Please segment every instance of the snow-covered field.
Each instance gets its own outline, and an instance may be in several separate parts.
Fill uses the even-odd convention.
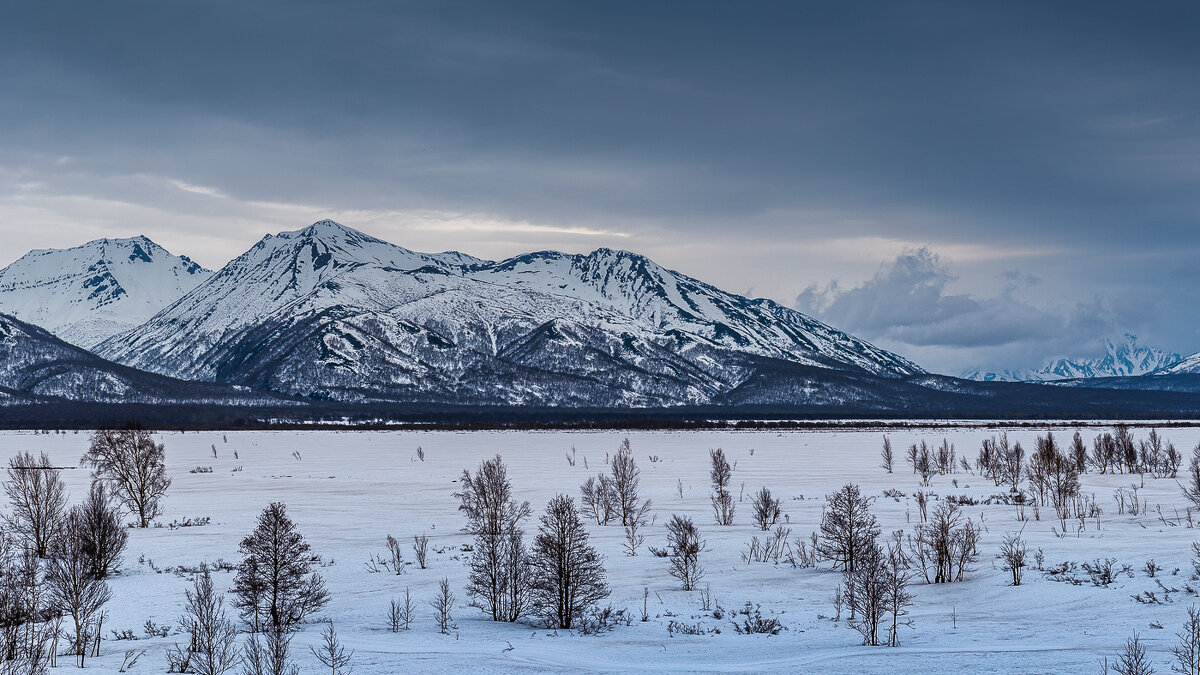
[[[860,646],[860,636],[844,623],[834,623],[831,596],[842,575],[828,570],[743,562],[741,555],[751,536],[763,536],[750,521],[750,494],[765,485],[782,498],[793,536],[805,537],[818,527],[825,495],[851,481],[876,498],[873,509],[886,536],[919,520],[911,495],[920,483],[900,458],[907,444],[924,439],[936,445],[946,436],[972,463],[982,441],[996,431],[965,429],[891,431],[898,459],[894,475],[878,467],[882,431],[608,432],[212,432],[163,434],[173,483],[161,521],[211,517],[206,527],[133,529],[121,573],[111,580],[114,595],[104,631],[130,629],[140,636],[147,618],[161,625],[175,622],[191,579],[162,569],[217,560],[238,561],[237,544],[269,501],[283,501],[315,552],[333,563],[321,568],[333,599],[324,611],[354,654],[357,673],[629,671],[884,673],[1097,673],[1099,658],[1115,655],[1125,638],[1137,630],[1148,643],[1158,672],[1169,671],[1169,647],[1193,600],[1184,588],[1192,575],[1191,548],[1200,531],[1164,522],[1186,511],[1176,480],[1147,477],[1139,493],[1151,511],[1136,517],[1118,514],[1113,490],[1142,483],[1137,476],[1084,474],[1082,484],[1104,509],[1098,530],[1090,519],[1084,532],[1058,537],[1052,510],[1043,509],[1040,521],[1018,522],[1013,506],[968,506],[964,511],[985,526],[978,563],[963,583],[915,586],[916,602],[898,648]],[[458,548],[470,541],[453,495],[460,473],[494,454],[502,454],[518,497],[530,501],[536,517],[557,491],[578,497],[580,483],[600,470],[626,436],[642,471],[642,494],[652,499],[657,523],[647,529],[647,545],[664,546],[666,521],[673,513],[693,516],[708,544],[701,558],[713,597],[727,610],[755,602],[787,627],[779,636],[737,635],[730,622],[700,611],[700,591],[684,592],[667,573],[667,562],[643,548],[635,558],[624,555],[622,528],[589,526],[593,542],[605,557],[614,606],[628,609],[635,621],[601,636],[588,636],[518,624],[494,623],[465,603],[466,557]],[[1031,553],[1042,547],[1047,564],[1113,557],[1137,571],[1106,588],[1055,582],[1032,568],[1017,588],[993,558],[1005,533],[1022,529]],[[75,465],[87,445],[88,434],[0,433],[0,455],[46,451],[58,465]],[[745,487],[732,527],[712,525],[708,450],[720,446],[734,463],[734,497]],[[172,637],[106,642],[88,668],[115,673],[127,648],[148,651],[130,672],[161,673]],[[402,576],[367,571],[367,559],[384,552],[386,534],[408,544],[417,532],[430,536],[429,570],[410,565]],[[960,468],[958,474],[933,477],[933,493],[984,498],[1006,490]],[[458,598],[454,635],[439,635],[428,605],[442,576],[448,576]],[[412,631],[391,633],[385,616],[390,600],[409,587],[419,605]],[[308,624],[292,643],[301,672],[319,672],[307,646],[316,644],[320,627]],[[1186,456],[1200,439],[1200,428],[1163,431]],[[670,621],[720,628],[720,633],[697,636],[667,634]],[[76,501],[87,492],[88,471],[72,468],[63,474]],[[1149,590],[1164,598],[1158,582],[1177,591],[1164,605],[1136,603],[1130,596]],[[1036,431],[1021,428],[1008,435],[1032,451]],[[1141,569],[1150,557],[1166,569],[1152,579]],[[643,588],[649,588],[649,622],[640,622]],[[233,574],[220,571],[214,580],[227,589]],[[907,495],[897,501],[881,494],[894,487]],[[1073,430],[1055,429],[1059,441],[1068,442]],[[213,467],[213,473],[188,473],[196,466]],[[1083,429],[1086,442],[1103,429]],[[564,457],[575,447],[575,467]]]

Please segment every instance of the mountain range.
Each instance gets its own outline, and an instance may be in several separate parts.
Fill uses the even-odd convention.
[[[906,359],[770,300],[733,295],[630,252],[600,249],[584,255],[542,251],[493,262],[456,252],[416,253],[325,219],[301,230],[270,235],[214,273],[145,239],[99,240],[74,249],[32,252],[0,272],[0,407],[65,402],[76,404],[202,405],[251,408],[340,410],[371,407],[388,416],[435,406],[470,409],[771,411],[775,414],[995,414],[1036,409],[1043,416],[1066,400],[1070,410],[1200,410],[1200,396],[1191,396],[1187,376],[1165,376],[1150,399],[1111,392],[1067,392],[1059,387],[978,382],[930,374]],[[1162,356],[1111,345],[1109,360],[1126,375]],[[1078,377],[1082,364],[1060,364],[1060,371]]]
[[[1035,369],[991,371],[972,370],[961,375],[966,379],[981,381],[1049,382],[1067,380],[1139,376],[1154,373],[1171,373],[1171,368],[1185,360],[1178,354],[1139,344],[1137,337],[1127,332],[1119,342],[1103,338],[1104,356],[1091,359],[1075,359],[1059,358],[1048,362],[1041,368]],[[1200,365],[1200,357],[1195,360]]]

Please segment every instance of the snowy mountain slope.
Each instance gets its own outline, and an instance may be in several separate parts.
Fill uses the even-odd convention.
[[[1153,374],[1160,375],[1200,374],[1200,352],[1181,358],[1175,363],[1156,370]]]
[[[470,270],[471,277],[511,287],[535,289],[545,293],[583,299],[616,312],[652,330],[667,333],[685,333],[737,351],[830,367],[854,366],[875,374],[889,376],[917,374],[923,371],[913,363],[767,299],[749,299],[729,293],[660,266],[645,257],[628,252],[599,249],[586,256],[548,252],[534,253]]]
[[[585,256],[540,252],[493,264],[452,252],[433,255],[412,252],[325,220],[302,230],[265,238],[206,282],[140,327],[104,342],[97,352],[126,365],[181,378],[236,383],[305,396],[343,400],[432,400],[453,402],[567,405],[676,405],[702,403],[742,382],[751,372],[777,360],[896,378],[923,372],[914,364],[770,301],[745,299],[667,270],[640,256],[602,249]]]
[[[134,403],[204,403],[237,404],[278,402],[277,397],[249,392],[218,384],[185,382],[140,371],[106,361],[79,347],[69,344],[45,330],[0,313],[0,391],[8,393],[0,396],[0,405],[19,403],[56,401]]]
[[[145,237],[126,239],[100,239],[75,248],[32,251],[0,271],[0,311],[45,328],[69,342],[89,349],[111,336],[139,325],[210,277],[212,273],[183,256],[175,256]]]
[[[1074,360],[1062,358],[1054,360],[1037,370],[1007,370],[999,372],[972,371],[962,375],[966,379],[981,381],[1008,381],[1049,382],[1058,380],[1137,376],[1158,371],[1166,371],[1181,360],[1180,355],[1139,344],[1136,335],[1125,334],[1122,341],[1116,342],[1106,339],[1102,341],[1105,348],[1105,356],[1095,359]]]

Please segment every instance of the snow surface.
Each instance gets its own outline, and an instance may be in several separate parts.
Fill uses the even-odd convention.
[[[560,432],[317,432],[163,433],[173,483],[161,522],[211,516],[213,523],[199,528],[132,530],[122,572],[114,578],[101,658],[88,661],[93,672],[116,672],[126,649],[148,650],[132,673],[164,672],[166,648],[182,636],[115,643],[108,629],[141,631],[146,619],[169,625],[179,614],[188,575],[153,571],[217,560],[237,561],[237,544],[269,501],[282,500],[315,551],[332,563],[322,568],[333,599],[321,616],[333,619],[344,642],[353,649],[358,673],[471,672],[580,672],[1065,673],[1096,672],[1099,657],[1114,655],[1125,638],[1139,630],[1159,672],[1168,672],[1169,648],[1193,598],[1182,589],[1191,575],[1190,546],[1200,535],[1186,524],[1164,525],[1155,509],[1172,522],[1185,505],[1175,480],[1147,478],[1140,492],[1151,512],[1137,517],[1117,514],[1112,491],[1140,481],[1135,476],[1086,474],[1081,483],[1105,510],[1100,524],[1060,538],[1051,530],[1057,523],[1043,511],[1041,521],[1017,522],[1012,506],[964,507],[986,530],[980,545],[981,560],[963,583],[915,586],[914,628],[901,632],[901,648],[865,647],[847,624],[832,622],[831,594],[841,575],[827,570],[742,562],[739,554],[756,530],[750,522],[749,494],[764,484],[782,497],[794,536],[805,537],[818,526],[824,495],[853,480],[877,500],[872,508],[885,532],[911,528],[918,479],[903,465],[890,476],[877,466],[882,431]],[[647,529],[647,544],[664,545],[666,519],[676,512],[694,517],[708,546],[701,558],[713,596],[727,611],[752,601],[787,627],[779,636],[738,636],[729,623],[700,612],[700,592],[683,592],[666,572],[666,561],[642,549],[636,558],[623,555],[621,528],[589,526],[593,542],[605,557],[615,605],[639,615],[644,587],[650,589],[649,619],[594,637],[518,624],[493,623],[465,602],[466,564],[458,547],[468,542],[453,493],[461,471],[497,453],[503,455],[518,498],[530,500],[536,517],[556,491],[578,496],[578,486],[629,436],[657,522]],[[1018,530],[1049,564],[1111,556],[1139,571],[1107,588],[1059,583],[1028,569],[1022,587],[1010,587],[992,559],[1005,532]],[[746,493],[729,528],[711,525],[707,449],[723,447],[734,464],[733,491]],[[87,444],[87,433],[47,434],[3,432],[0,445],[6,453],[46,450],[56,464],[73,467]],[[422,531],[430,536],[429,570],[409,566],[404,576],[368,573],[365,562],[384,550],[388,533],[406,543]],[[971,459],[992,429],[890,430],[898,456],[910,442],[947,438]],[[458,598],[455,635],[437,634],[428,603],[441,576],[448,576]],[[983,498],[1004,490],[968,472],[933,478],[932,492]],[[418,606],[412,631],[393,634],[384,627],[388,601],[409,587]],[[1149,557],[1166,568],[1157,580],[1180,591],[1165,605],[1136,604],[1130,595],[1161,589],[1140,570]],[[319,672],[307,648],[320,638],[314,623],[296,635],[293,654],[304,672]],[[671,620],[721,629],[720,635],[667,635]],[[74,500],[85,495],[89,474],[71,467],[63,472]],[[1176,447],[1191,448],[1200,438],[1200,428],[1164,430]],[[1010,429],[1010,439],[1032,448],[1035,430]],[[881,495],[891,487],[909,495],[897,502]],[[215,574],[219,588],[228,588],[232,574]],[[195,466],[213,466],[213,474],[188,473]],[[564,458],[574,447],[578,456],[574,468]],[[1058,440],[1068,441],[1072,430],[1056,429]],[[684,499],[676,495],[676,479],[684,484]],[[1083,429],[1087,441],[1101,429]]]
[[[183,256],[174,256],[144,236],[125,239],[99,239],[75,248],[31,251],[0,271],[0,311],[46,329],[68,342],[90,349],[109,337],[139,325],[207,279],[212,273]]]

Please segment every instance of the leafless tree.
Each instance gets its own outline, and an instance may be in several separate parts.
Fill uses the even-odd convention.
[[[82,458],[82,464],[92,467],[94,479],[108,482],[112,493],[123,506],[136,517],[140,528],[148,527],[150,520],[161,514],[161,501],[171,483],[166,471],[164,444],[155,442],[151,432],[143,428],[131,428],[98,430],[93,434],[89,448]]]
[[[187,672],[193,672],[199,675],[222,675],[232,669],[239,660],[236,642],[237,631],[232,621],[227,617],[222,596],[215,591],[208,565],[202,565],[200,572],[193,581],[193,588],[185,591],[184,613],[179,620],[180,629],[190,638],[187,647],[178,649],[186,654]]]
[[[674,515],[667,524],[669,559],[669,574],[680,581],[685,591],[691,591],[705,572],[699,563],[699,554],[704,549],[705,543],[691,518]]]
[[[395,598],[391,601],[389,611],[389,622],[392,632],[396,632],[410,629],[415,609],[410,590],[407,586],[402,601]]]
[[[883,606],[890,619],[890,629],[888,639],[888,646],[899,647],[898,626],[911,624],[910,620],[905,619],[915,598],[909,588],[912,577],[909,561],[900,544],[900,532],[897,532],[894,543],[888,545],[884,557],[884,589]]]
[[[777,523],[782,514],[781,500],[774,497],[769,489],[764,486],[752,497],[753,518],[756,525],[763,531],[767,531]]]
[[[1121,461],[1125,472],[1130,473],[1136,472],[1140,469],[1137,447],[1128,426],[1124,424],[1117,424],[1114,428],[1113,436],[1118,460]]]
[[[1195,604],[1188,607],[1188,618],[1181,629],[1177,634],[1178,641],[1170,650],[1175,659],[1175,663],[1171,667],[1171,671],[1186,675],[1200,675],[1200,611]]]
[[[431,604],[435,612],[435,623],[442,634],[449,634],[455,627],[453,623],[452,613],[455,601],[455,597],[450,589],[449,581],[444,576],[439,583],[439,590]]]
[[[590,478],[581,485],[581,503],[583,511],[590,519],[594,519],[597,525],[607,525],[618,511],[617,500],[612,480],[608,475],[602,473]]]
[[[1013,586],[1020,586],[1023,570],[1026,565],[1026,545],[1019,533],[1007,533],[1002,542],[1000,551],[996,556],[1002,563],[1002,568],[1012,574]]]
[[[0,673],[7,675],[44,675],[53,663],[52,634],[58,633],[54,622],[44,620],[54,609],[49,605],[41,561],[33,550],[27,547],[13,535],[0,531]]]
[[[95,576],[103,580],[120,564],[121,556],[127,544],[128,531],[121,522],[119,514],[111,499],[103,482],[98,481],[92,483],[87,499],[73,509],[78,511],[84,525],[85,551],[92,561]]]
[[[609,595],[602,558],[589,543],[588,534],[571,497],[559,495],[550,500],[531,548],[530,562],[532,570],[533,605],[552,627],[570,629],[581,615],[601,599]]]
[[[310,647],[310,651],[322,665],[329,669],[330,675],[348,675],[354,670],[350,665],[354,654],[354,650],[347,651],[338,639],[333,622],[329,619],[322,631],[322,642],[319,648]]]
[[[83,666],[92,631],[93,621],[102,608],[111,598],[111,592],[106,582],[95,576],[91,557],[85,549],[86,536],[84,523],[77,511],[72,511],[63,519],[57,532],[52,540],[45,579],[51,607],[60,615],[67,615],[71,618],[74,630],[72,638],[72,653],[76,655],[79,667]]]
[[[1118,655],[1116,662],[1113,666],[1113,670],[1120,675],[1151,675],[1155,672],[1146,651],[1146,647],[1140,640],[1140,636],[1135,632],[1133,636],[1126,641],[1124,651]]]
[[[420,569],[427,569],[427,556],[429,540],[428,536],[424,533],[413,536],[413,550]]]
[[[713,487],[713,493],[711,500],[717,525],[725,526],[732,525],[735,507],[728,488],[731,480],[732,469],[722,449],[718,448],[709,452],[711,463],[710,477]]]
[[[252,632],[245,646],[242,671],[243,675],[299,675],[299,668],[291,660],[290,653],[291,633],[276,627],[267,627],[260,638],[258,634]]]
[[[822,557],[833,562],[836,570],[839,566],[851,575],[854,571],[858,557],[865,548],[876,539],[880,531],[876,518],[869,511],[871,500],[861,494],[859,487],[854,484],[847,484],[838,491],[828,496],[820,527],[821,537],[818,549]]]
[[[894,459],[894,455],[891,442],[889,437],[885,435],[883,441],[881,453],[881,465],[890,475],[893,471]]]
[[[634,460],[629,440],[626,438],[612,459],[611,466],[613,489],[616,499],[617,511],[620,516],[622,526],[627,526],[636,520],[643,520],[650,509],[651,500],[643,500],[640,496],[640,471]]]
[[[1088,450],[1086,445],[1080,432],[1076,431],[1073,436],[1070,448],[1070,455],[1075,465],[1075,470],[1077,474],[1082,474],[1087,472],[1088,456]]]
[[[875,646],[879,644],[878,632],[880,624],[885,614],[885,600],[887,589],[885,556],[878,542],[873,538],[858,551],[856,565],[851,572],[848,568],[845,574],[846,598],[851,610],[850,625],[862,635],[864,645]]]
[[[265,627],[287,632],[306,617],[324,606],[330,600],[323,578],[312,569],[311,549],[289,516],[283,503],[275,501],[260,514],[255,530],[238,545],[243,558],[235,577],[233,589],[236,599],[233,604],[238,607],[255,632]]]
[[[472,603],[490,614],[495,621],[516,622],[528,608],[529,593],[528,558],[524,545],[522,523],[530,514],[529,502],[517,502],[512,495],[512,489],[501,456],[482,462],[475,475],[464,470],[461,480],[462,490],[454,495],[460,499],[460,509],[468,518],[466,530],[476,536],[472,555],[468,590]]]
[[[1193,450],[1186,477],[1181,485],[1184,496],[1200,509],[1200,443]]]
[[[1168,442],[1164,456],[1164,476],[1170,478],[1176,478],[1183,459],[1182,454],[1178,451],[1173,443]]]
[[[10,503],[10,514],[6,519],[10,528],[24,537],[39,558],[47,558],[51,538],[57,529],[64,513],[67,501],[66,489],[61,477],[61,471],[54,468],[47,454],[43,453],[38,457],[27,451],[10,458],[4,489]]]

